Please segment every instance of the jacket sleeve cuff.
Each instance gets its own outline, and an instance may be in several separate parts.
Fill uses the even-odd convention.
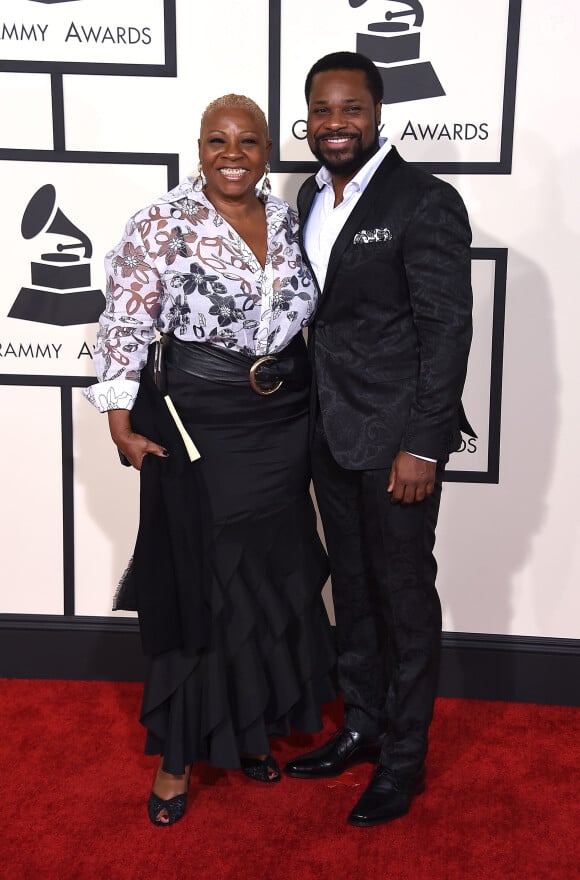
[[[119,409],[132,410],[139,388],[139,383],[135,381],[122,379],[117,380],[105,381],[94,384],[85,389],[84,394],[87,400],[91,403],[102,413]]]

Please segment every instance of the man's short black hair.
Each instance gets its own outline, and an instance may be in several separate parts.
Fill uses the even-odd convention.
[[[321,58],[313,65],[308,74],[305,83],[305,94],[307,105],[309,101],[313,78],[317,73],[334,70],[359,70],[365,72],[368,88],[372,96],[375,105],[381,102],[383,97],[383,82],[379,70],[372,61],[360,53],[342,51],[329,54]]]

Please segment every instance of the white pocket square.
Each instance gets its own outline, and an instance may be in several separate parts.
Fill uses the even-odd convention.
[[[392,232],[387,228],[377,228],[379,229],[367,230],[361,230],[353,237],[353,244],[363,244],[383,242],[392,240]]]

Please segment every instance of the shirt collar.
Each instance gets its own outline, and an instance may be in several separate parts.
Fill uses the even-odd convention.
[[[344,193],[345,198],[354,192],[363,192],[377,169],[390,149],[391,145],[387,138],[380,137],[379,142],[380,146],[378,151],[363,165],[349,183],[345,186]],[[326,187],[333,189],[332,176],[326,167],[322,166],[317,173],[315,179],[319,189]]]

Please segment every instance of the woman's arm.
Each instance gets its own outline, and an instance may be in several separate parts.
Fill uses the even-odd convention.
[[[127,224],[123,239],[105,258],[107,281],[107,300],[105,309],[100,317],[94,361],[98,382],[86,389],[85,396],[101,412],[107,412],[111,436],[118,449],[132,466],[139,471],[145,454],[166,456],[167,452],[160,446],[132,430],[130,412],[138,394],[140,373],[145,365],[148,348],[155,335],[155,322],[158,315],[161,283],[155,260],[156,252],[150,237],[152,223],[137,223],[134,217]],[[142,235],[142,228],[147,231],[146,239]]]
[[[117,409],[132,409],[138,392],[140,373],[145,366],[149,344],[155,339],[155,327],[160,311],[160,297],[162,285],[156,261],[156,242],[152,240],[151,224],[143,214],[150,208],[130,220],[120,243],[105,255],[105,267],[107,282],[106,306],[100,317],[94,356],[94,366],[98,381],[84,392],[90,402],[101,412]]]

